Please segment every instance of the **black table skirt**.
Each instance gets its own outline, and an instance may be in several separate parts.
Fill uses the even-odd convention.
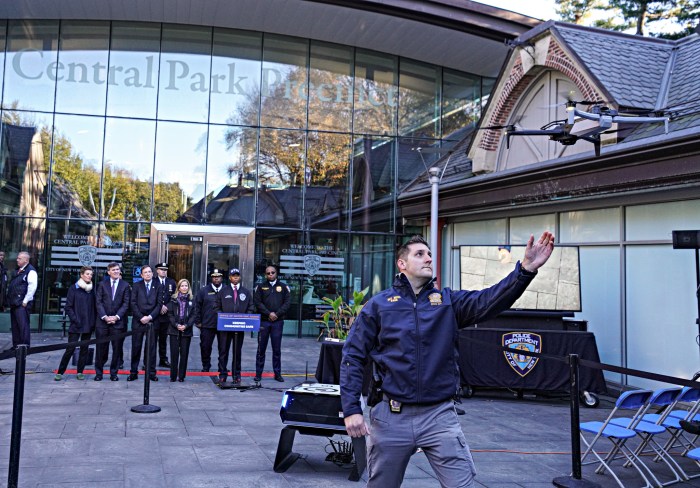
[[[324,340],[321,344],[315,377],[318,382],[328,384],[340,384],[340,367],[342,359],[342,349],[344,345],[344,341],[341,342],[329,341]],[[363,388],[363,395],[367,395],[371,376],[371,364],[369,361],[364,369]]]
[[[462,385],[468,385],[474,387],[495,387],[547,391],[569,391],[569,363],[542,358],[533,358],[538,360],[529,370],[510,365],[505,353],[497,348],[477,343],[474,339],[502,347],[504,335],[514,332],[536,334],[540,343],[540,353],[559,356],[567,356],[572,353],[576,353],[583,359],[600,362],[594,333],[584,332],[541,330],[524,330],[467,328],[459,331],[459,362]],[[607,392],[602,370],[580,367],[580,380],[581,390],[602,394]]]

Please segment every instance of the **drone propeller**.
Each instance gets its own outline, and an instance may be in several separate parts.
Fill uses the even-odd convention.
[[[504,129],[511,130],[515,130],[515,126],[514,124],[510,124],[508,125],[495,125],[483,127],[481,127],[477,130],[500,130]]]

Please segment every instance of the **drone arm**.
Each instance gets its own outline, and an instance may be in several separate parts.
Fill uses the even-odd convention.
[[[645,117],[623,116],[616,116],[612,118],[613,122],[618,123],[622,122],[625,123],[653,123],[662,122],[664,123],[665,133],[668,133],[668,129],[669,117]]]

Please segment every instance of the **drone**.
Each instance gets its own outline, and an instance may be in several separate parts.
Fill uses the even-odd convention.
[[[515,124],[483,127],[482,129],[491,130],[506,129],[506,148],[510,147],[510,136],[549,136],[549,139],[565,146],[573,145],[580,140],[584,140],[593,144],[596,156],[600,156],[601,135],[617,131],[611,129],[614,123],[664,123],[665,133],[668,133],[669,116],[640,116],[623,114],[604,105],[600,102],[578,101],[569,100],[565,103],[567,114],[567,119],[552,121],[538,129],[518,129]],[[584,119],[598,122],[598,125],[576,134],[571,132],[575,124]],[[577,105],[586,105],[590,107],[589,111],[578,110]]]

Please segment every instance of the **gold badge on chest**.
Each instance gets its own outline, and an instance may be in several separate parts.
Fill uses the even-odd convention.
[[[428,297],[429,300],[432,306],[438,306],[442,304],[442,298],[441,294],[436,292],[437,293],[431,293]]]

